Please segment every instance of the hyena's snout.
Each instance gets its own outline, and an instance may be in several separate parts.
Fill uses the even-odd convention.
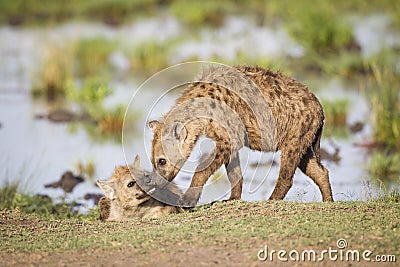
[[[157,187],[157,183],[155,179],[151,179],[153,178],[149,175],[144,175],[146,176],[140,177],[141,178],[137,179],[137,182],[141,190],[150,195],[155,192],[155,191]]]

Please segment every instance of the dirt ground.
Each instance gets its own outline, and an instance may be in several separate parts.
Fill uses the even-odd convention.
[[[223,249],[220,247],[198,247],[182,248],[178,247],[176,250],[168,252],[152,251],[145,253],[139,253],[133,249],[126,249],[111,251],[98,251],[94,250],[74,251],[59,253],[21,254],[14,254],[0,253],[0,258],[1,266],[100,266],[197,266],[299,266],[379,266],[396,266],[396,263],[375,263],[357,262],[353,263],[335,262],[330,261],[314,263],[315,262],[281,262],[277,261],[271,262],[266,261],[264,262],[258,260],[255,251],[230,250],[229,248]]]
[[[1,262],[8,266],[27,266],[31,265],[38,266],[257,266],[258,262],[256,256],[251,259],[248,252],[241,251],[239,252],[210,247],[206,248],[178,248],[176,250],[169,252],[151,251],[147,253],[139,253],[133,249],[127,249],[111,251],[98,251],[94,250],[76,251],[62,253],[18,254],[0,254]]]

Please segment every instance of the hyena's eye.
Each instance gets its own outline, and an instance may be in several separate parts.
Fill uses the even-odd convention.
[[[127,186],[130,187],[132,187],[136,184],[134,183],[136,182],[133,181],[129,182]]]
[[[160,158],[158,161],[158,163],[162,166],[166,164],[166,160],[164,158]]]

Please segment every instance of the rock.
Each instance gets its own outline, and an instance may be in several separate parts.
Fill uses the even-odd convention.
[[[364,123],[360,122],[356,122],[354,123],[350,125],[349,124],[349,128],[352,133],[356,133],[362,131],[362,130],[364,127]]]
[[[96,194],[92,193],[88,193],[86,194],[85,194],[84,198],[85,200],[89,200],[92,199],[95,205],[97,205],[101,197],[103,197],[103,194]]]
[[[84,181],[84,179],[80,176],[75,176],[71,171],[67,171],[62,175],[61,179],[57,182],[52,183],[45,185],[45,188],[56,188],[60,187],[62,188],[64,192],[68,193],[72,192],[76,185]]]

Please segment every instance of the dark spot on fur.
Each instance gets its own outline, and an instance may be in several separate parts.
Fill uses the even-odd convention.
[[[302,101],[305,107],[306,106],[307,107],[309,103],[309,102],[308,98],[304,97],[303,96]]]
[[[216,105],[214,101],[213,102],[212,101],[210,105],[212,109],[215,109],[216,107]]]

